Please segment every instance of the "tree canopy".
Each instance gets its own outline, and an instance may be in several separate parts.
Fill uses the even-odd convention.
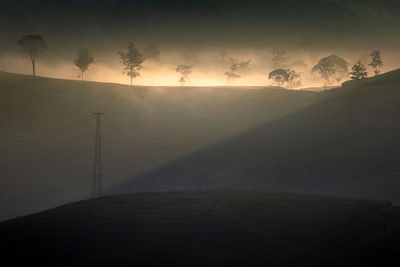
[[[346,61],[342,58],[335,55],[330,55],[330,56],[322,58],[312,69],[312,73],[318,72],[323,80],[325,85],[331,85],[329,84],[339,83],[348,73],[348,65]]]
[[[383,64],[381,56],[381,52],[376,50],[373,50],[370,55],[371,59],[371,63],[368,64],[374,69],[375,76],[379,75],[380,72],[379,67],[381,67]]]
[[[80,72],[80,76],[83,81],[83,78],[84,72],[88,70],[90,63],[91,65],[94,61],[94,58],[91,52],[87,49],[82,49],[78,51],[78,55],[76,59],[75,60],[75,65],[79,68]]]
[[[278,69],[269,73],[269,77],[268,78],[273,81],[274,84],[278,86],[284,86],[284,85],[289,79],[289,75],[286,70],[282,69]]]
[[[145,59],[145,57],[142,52],[141,52],[134,46],[132,42],[130,42],[127,47],[127,51],[119,51],[118,53],[120,57],[120,62],[123,66],[124,67],[122,73],[123,74],[129,76],[131,85],[134,78],[140,76],[139,69],[140,71],[143,67],[143,63]]]
[[[29,54],[32,65],[32,75],[35,76],[36,74],[36,70],[35,63],[37,55],[42,51],[47,49],[47,45],[44,39],[41,35],[37,34],[29,34],[21,37],[21,38],[18,42],[18,44],[22,46],[27,52]]]
[[[292,69],[277,69],[269,73],[269,79],[272,80],[273,84],[274,84],[281,87],[286,85],[287,87],[291,88],[295,88],[301,86],[301,74]]]
[[[187,82],[188,76],[192,73],[192,69],[193,69],[191,65],[181,64],[176,67],[176,72],[180,73],[181,75],[181,77],[179,81],[182,86]]]
[[[366,70],[366,68],[359,60],[354,66],[353,64],[352,70],[353,71],[348,74],[351,74],[351,79],[355,80],[359,80],[362,79],[367,78],[368,74]]]

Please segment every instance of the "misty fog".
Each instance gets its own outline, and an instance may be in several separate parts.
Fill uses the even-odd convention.
[[[160,60],[147,59],[144,63],[144,67],[140,72],[140,76],[135,79],[134,85],[159,86],[179,86],[179,75],[175,70],[176,66],[182,63],[187,63],[193,65],[193,73],[189,75],[186,85],[191,86],[268,86],[272,84],[267,74],[273,70],[271,53],[274,48],[259,49],[225,50],[219,49],[197,50],[191,51],[192,60],[187,60],[187,52],[179,51],[170,49],[160,50]],[[360,60],[366,65],[370,61],[369,54],[371,50],[361,49],[356,52],[349,50],[323,50],[319,51],[297,50],[293,49],[286,49],[289,57],[288,66],[302,74],[302,88],[323,86],[323,82],[318,74],[312,74],[310,69],[323,57],[333,54],[343,57],[350,66]],[[123,75],[117,52],[125,47],[112,47],[108,51],[92,50],[96,62],[86,72],[85,80],[93,81],[128,84],[130,79]],[[77,51],[66,51],[63,57],[53,57],[50,44],[49,51],[45,51],[38,59],[38,75],[66,79],[78,79],[79,72],[73,62]],[[31,66],[29,60],[23,51],[19,51],[9,54],[0,56],[0,70],[29,74],[31,73]],[[244,60],[251,59],[248,69],[241,77],[234,80],[228,80],[224,74],[230,66],[227,62],[221,62],[218,58],[223,51],[237,60]],[[400,57],[395,51],[385,50],[382,53],[384,64],[381,71],[386,72],[397,68]],[[369,76],[373,76],[373,70],[369,68]]]
[[[129,41],[141,50],[151,43],[160,51],[160,58],[156,60],[146,60],[138,78],[133,82],[137,85],[179,86],[179,74],[174,70],[178,64],[189,64],[193,66],[193,71],[185,85],[190,86],[269,86],[268,73],[272,71],[271,53],[273,49],[285,49],[290,57],[290,67],[302,74],[302,87],[321,87],[323,83],[320,78],[310,73],[313,66],[323,57],[335,54],[345,59],[350,67],[360,59],[367,66],[371,50],[381,50],[384,63],[383,72],[397,68],[400,57],[397,52],[400,40],[398,15],[396,11],[399,6],[397,1],[360,0],[354,1],[315,0],[303,1],[251,1],[251,6],[240,1],[189,1],[175,0],[171,1],[155,0],[79,1],[71,0],[55,1],[41,0],[29,1],[25,0],[15,1],[5,0],[0,3],[0,70],[30,74],[30,61],[16,43],[22,35],[32,33],[42,34],[49,48],[37,59],[38,75],[59,78],[78,79],[78,71],[73,62],[79,49],[86,48],[93,53],[96,63],[85,73],[87,80],[129,84],[129,79],[121,74],[122,69],[117,52],[126,48]],[[248,71],[238,79],[228,81],[224,73],[230,68],[216,59],[222,52],[242,62],[251,59]]]

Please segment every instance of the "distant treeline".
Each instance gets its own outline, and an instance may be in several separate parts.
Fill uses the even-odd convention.
[[[359,61],[353,65],[350,72],[348,68],[349,64],[346,60],[336,55],[330,55],[320,59],[316,65],[312,68],[311,72],[319,75],[325,86],[337,84],[349,77],[354,80],[360,80],[368,77],[367,69],[363,63]],[[120,62],[123,68],[122,73],[130,78],[130,84],[132,85],[135,78],[140,76],[140,72],[146,59],[159,60],[161,53],[153,43],[139,50],[131,41],[124,51],[118,51]],[[302,73],[295,70],[293,64],[289,63],[289,58],[286,50],[282,49],[274,49],[272,52],[272,65],[274,70],[269,73],[268,78],[274,86],[293,88],[299,88],[302,84]],[[32,66],[32,75],[36,76],[36,57],[43,51],[47,49],[47,45],[45,40],[40,34],[29,34],[21,37],[18,42],[25,50],[29,56]],[[251,59],[241,61],[228,55],[225,51],[218,55],[218,60],[226,65],[228,69],[224,74],[230,82],[245,75],[251,63]],[[93,54],[89,49],[83,48],[78,51],[77,56],[74,62],[79,71],[78,77],[84,80],[84,74],[95,61]],[[368,64],[373,70],[375,76],[380,74],[383,64],[380,51],[374,49],[370,54],[370,61]],[[193,64],[184,63],[177,66],[175,70],[181,76],[178,80],[181,85],[184,86],[193,70]]]

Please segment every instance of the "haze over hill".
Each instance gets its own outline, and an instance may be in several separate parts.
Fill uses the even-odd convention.
[[[123,85],[40,78],[0,72],[0,108],[3,114],[0,120],[2,130],[0,134],[0,160],[2,164],[2,179],[0,179],[0,218],[3,219],[25,214],[87,197],[90,192],[92,162],[93,158],[95,120],[92,112],[105,112],[103,126],[103,152],[104,190],[110,190],[132,178],[195,152],[202,148],[299,109],[315,101],[316,93],[272,88],[231,88],[217,87],[213,88],[201,87],[194,88],[168,87],[132,87]]]
[[[1,149],[2,175],[0,190],[0,218],[5,219],[88,197],[90,190],[94,129],[93,112],[101,111],[105,113],[103,127],[104,155],[104,190],[109,193],[201,188],[258,187],[285,189],[384,199],[399,203],[399,121],[399,70],[375,78],[347,84],[342,88],[320,93],[269,88],[262,89],[218,88],[129,87],[121,85],[51,79],[4,73],[0,74],[0,97],[2,113]]]
[[[0,247],[3,254],[2,260],[11,265],[70,266],[210,266],[398,266],[400,247],[400,210],[384,201],[360,200],[313,195],[275,192],[258,190],[211,190],[206,191],[157,192],[107,197],[73,203],[40,213],[0,223]]]
[[[400,15],[400,0],[47,0],[0,0],[0,237],[1,265],[22,266],[331,266],[400,266]]]
[[[128,79],[122,76],[117,52],[124,49],[130,41],[141,50],[152,43],[161,53],[159,60],[146,60],[141,75],[135,82],[142,85],[178,85],[179,78],[175,71],[176,66],[183,63],[193,65],[193,71],[188,82],[191,85],[224,85],[229,83],[224,74],[230,66],[218,66],[216,59],[220,53],[226,52],[230,56],[239,60],[252,60],[247,74],[232,83],[238,85],[269,85],[268,73],[273,70],[271,62],[271,50],[283,48],[287,50],[294,68],[303,75],[303,86],[322,86],[322,80],[310,74],[312,67],[323,57],[333,54],[343,57],[351,65],[360,60],[367,63],[369,53],[374,49],[382,51],[384,62],[383,71],[398,68],[400,36],[399,31],[400,21],[398,16],[400,9],[398,1],[360,0],[272,0],[266,1],[250,0],[206,0],[185,1],[181,0],[127,0],[107,1],[103,0],[87,1],[63,0],[59,1],[41,0],[8,0],[0,2],[0,70],[30,74],[29,61],[17,43],[22,35],[30,33],[42,34],[49,48],[38,57],[38,73],[43,76],[72,79],[77,77],[78,72],[74,65],[74,60],[79,49],[86,48],[93,52],[96,62],[88,71],[86,78],[95,81],[129,83]]]
[[[286,190],[305,191],[350,196],[367,197],[390,200],[400,204],[400,181],[399,177],[400,147],[400,123],[399,119],[400,111],[400,70],[365,80],[346,82],[343,87],[320,93],[319,100],[304,108],[278,119],[253,128],[246,132],[196,152],[191,155],[157,170],[138,177],[132,177],[131,181],[118,187],[112,192],[150,191],[164,189],[211,188],[232,187],[236,188],[251,187],[262,187]]]

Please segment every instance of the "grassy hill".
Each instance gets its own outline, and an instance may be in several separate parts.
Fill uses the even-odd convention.
[[[400,168],[400,119],[400,71],[395,71],[380,76],[360,81],[346,82],[343,87],[320,93],[318,100],[306,107],[276,120],[267,122],[246,132],[201,150],[164,167],[139,177],[132,177],[131,181],[114,189],[115,193],[138,191],[155,191],[163,189],[212,188],[270,188],[285,190],[314,192],[348,196],[367,197],[390,200],[400,204]]]
[[[3,261],[11,265],[40,266],[182,266],[399,266],[400,211],[385,201],[359,200],[303,194],[296,194],[255,190],[212,190],[208,191],[193,191],[145,193],[107,197],[73,203],[32,215],[0,223],[0,245]]]
[[[400,131],[400,70],[358,82],[345,83],[343,87],[318,93],[271,88],[133,87],[123,85],[40,78],[0,72],[0,106],[2,113],[0,120],[0,159],[2,171],[0,182],[0,220],[19,216],[89,197],[94,139],[94,112],[101,111],[105,113],[103,124],[103,144],[104,189],[107,194],[167,190],[224,188],[265,188],[383,199],[400,203],[399,193]]]
[[[103,157],[104,189],[109,190],[147,173],[216,143],[244,132],[259,125],[275,120],[315,102],[318,97],[317,93],[269,88],[257,88],[153,87],[134,87],[122,85],[43,78],[0,72],[0,128],[0,164],[1,168],[0,189],[0,220],[23,215],[87,197],[90,193],[91,171],[93,154],[95,121],[92,113],[100,111],[105,113],[103,123],[103,138],[104,150]]]

